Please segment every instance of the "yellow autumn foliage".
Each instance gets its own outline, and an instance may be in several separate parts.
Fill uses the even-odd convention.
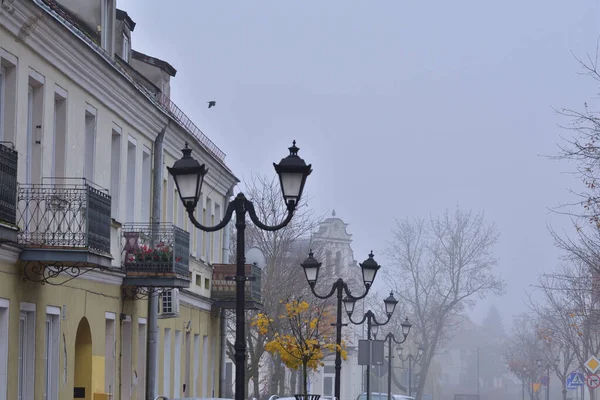
[[[337,347],[335,340],[335,329],[330,325],[335,320],[323,309],[309,305],[307,301],[292,300],[285,303],[285,313],[276,317],[283,322],[281,332],[277,331],[273,325],[274,319],[263,313],[259,313],[251,324],[257,327],[261,335],[269,335],[272,339],[266,343],[265,350],[272,354],[278,354],[284,364],[291,369],[309,369],[314,370],[323,365],[322,361],[325,356],[336,351]],[[342,358],[346,361],[347,353],[343,341],[340,349]]]

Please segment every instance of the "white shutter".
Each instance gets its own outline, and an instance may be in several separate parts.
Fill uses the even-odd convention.
[[[172,289],[172,312],[176,314],[180,313],[179,312],[179,289]]]

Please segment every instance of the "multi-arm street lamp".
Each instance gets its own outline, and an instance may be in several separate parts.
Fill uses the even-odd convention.
[[[392,373],[392,357],[393,359],[392,350],[392,342],[398,345],[400,345],[406,342],[409,333],[412,326],[407,317],[404,322],[401,323],[403,339],[399,341],[396,339],[393,333],[389,332],[386,336],[384,340],[388,340],[388,386],[387,390],[388,394],[387,396],[388,400],[392,400],[392,392],[391,385],[392,381],[391,377]]]
[[[546,386],[546,400],[549,400],[550,396],[549,394],[550,384],[550,371],[551,367],[558,368],[560,362],[560,358],[556,357],[552,362],[548,361],[545,367],[546,369],[546,375],[547,379]],[[538,369],[542,370],[544,368],[543,361],[540,359],[536,360],[536,361]]]
[[[222,221],[216,225],[211,227],[204,226],[195,219],[194,212],[200,198],[203,181],[208,169],[191,156],[192,149],[186,144],[183,150],[183,157],[167,170],[173,177],[182,202],[193,225],[199,229],[208,232],[218,231],[226,226],[231,221],[234,210],[236,214],[237,243],[236,252],[236,276],[232,279],[236,280],[236,337],[234,346],[235,352],[236,378],[235,387],[235,400],[245,400],[245,366],[246,352],[245,329],[245,282],[250,279],[245,275],[245,244],[246,212],[257,227],[263,230],[274,231],[284,228],[291,220],[301,197],[307,176],[312,172],[311,165],[307,165],[303,159],[298,156],[298,148],[293,141],[293,146],[289,148],[290,154],[278,164],[273,164],[279,177],[283,196],[288,213],[283,222],[275,226],[269,226],[262,223],[257,216],[253,203],[245,198],[244,193],[239,193],[234,200],[230,201]]]
[[[413,356],[410,352],[406,358],[402,357],[403,350],[402,346],[397,348],[398,355],[401,361],[404,362],[409,361],[408,386],[408,397],[412,396],[412,361],[418,362],[422,358],[424,351],[424,347],[421,345],[419,345],[417,351],[417,356]]]
[[[368,259],[359,264],[362,270],[363,282],[366,289],[362,295],[358,296],[352,295],[347,284],[342,278],[338,278],[327,295],[320,295],[315,290],[320,268],[322,264],[315,259],[312,250],[311,250],[307,259],[301,265],[303,268],[312,293],[318,298],[323,299],[331,298],[335,294],[337,294],[336,336],[335,380],[335,397],[339,400],[341,397],[341,368],[342,362],[341,353],[342,327],[346,325],[342,323],[342,302],[344,294],[355,301],[362,299],[368,294],[377,273],[380,267],[374,259],[372,250]]]
[[[369,310],[365,313],[360,321],[354,321],[352,318],[356,300],[348,296],[343,299],[346,312],[351,323],[357,325],[362,325],[367,320],[367,337],[370,344],[371,338],[371,331],[373,324],[378,329],[379,327],[387,324],[390,320],[393,314],[398,301],[394,297],[392,292],[390,296],[385,299],[384,302],[387,319],[383,322],[378,322],[373,312]],[[370,360],[366,369],[367,370],[366,383],[367,400],[371,400],[370,385]]]

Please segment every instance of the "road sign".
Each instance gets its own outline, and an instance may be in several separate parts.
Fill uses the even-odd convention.
[[[584,364],[587,369],[593,374],[595,374],[600,368],[600,360],[598,360],[593,354]]]
[[[572,372],[567,376],[566,383],[567,389],[575,389],[579,387],[584,386],[585,383],[583,373],[579,372]]]
[[[358,365],[383,365],[384,357],[384,345],[385,341],[381,340],[359,340]]]
[[[589,374],[586,379],[586,383],[589,388],[594,389],[600,386],[600,376],[599,376],[595,374]]]
[[[541,386],[541,384],[539,383],[533,383],[533,387],[534,393],[537,393],[539,390]]]

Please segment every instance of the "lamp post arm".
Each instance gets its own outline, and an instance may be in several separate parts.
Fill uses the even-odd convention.
[[[366,297],[372,285],[367,286],[365,291],[362,295],[358,296],[353,295],[350,291],[348,286],[344,281],[343,286],[344,291],[348,297],[355,301],[360,300]]]
[[[404,339],[400,341],[396,340],[395,336],[394,334],[390,332],[387,336],[391,339],[389,340],[393,340],[394,343],[399,345],[405,343],[407,339],[408,336],[404,337]]]
[[[232,200],[234,201],[229,202],[226,212],[222,220],[216,225],[211,227],[207,227],[203,225],[195,218],[193,209],[187,209],[189,219],[194,226],[203,231],[208,232],[214,232],[223,229],[231,220],[233,213],[236,209],[236,200]]]
[[[332,286],[331,291],[326,295],[322,295],[318,294],[315,290],[315,286],[316,285],[312,284],[309,285],[312,293],[316,297],[320,299],[327,299],[333,296],[333,294],[337,291],[339,283],[339,281],[336,281]]]
[[[403,363],[407,361],[412,358],[412,354],[408,353],[410,354],[405,358],[400,356],[401,357],[399,357],[402,362]]]
[[[252,221],[256,226],[263,230],[268,231],[276,231],[281,229],[288,225],[292,218],[294,214],[294,209],[288,209],[288,213],[284,221],[279,224],[275,226],[270,226],[266,225],[260,221],[256,213],[253,203],[245,198],[245,208],[249,214]]]
[[[366,313],[364,314],[361,320],[357,322],[352,319],[351,315],[348,316],[350,322],[355,325],[360,325],[364,323],[367,318],[369,318],[372,314],[370,310]],[[369,336],[370,338],[370,334],[369,332]],[[370,329],[369,330],[370,332]]]
[[[385,322],[381,323],[377,321],[376,317],[372,312],[372,318],[375,324],[381,326],[383,326],[389,323],[391,319],[391,315],[387,317],[387,320]]]

